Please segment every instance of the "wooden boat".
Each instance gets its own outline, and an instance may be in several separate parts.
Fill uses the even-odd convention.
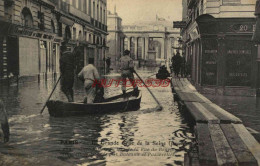
[[[140,90],[137,97],[133,96],[133,92],[129,92],[124,95],[123,94],[108,98],[103,101],[105,102],[99,103],[88,104],[73,102],[67,102],[52,100],[48,101],[47,104],[48,109],[50,116],[56,117],[73,116],[77,116],[93,114],[107,114],[115,112],[119,112],[134,111],[138,110],[140,107],[140,105],[142,95]]]

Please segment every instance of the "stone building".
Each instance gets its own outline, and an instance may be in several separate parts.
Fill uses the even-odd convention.
[[[107,37],[107,45],[109,48],[109,52],[108,50],[107,56],[111,58],[112,64],[112,65],[116,65],[115,62],[120,58],[123,53],[124,48],[123,43],[124,38],[124,34],[122,31],[122,20],[115,11],[113,13],[109,11],[108,10],[107,21],[108,31],[109,35]]]
[[[107,47],[106,48],[107,24],[107,4],[106,0],[0,0],[0,80],[4,80],[10,75],[15,75],[18,79],[27,78],[46,78],[54,75],[59,72],[60,45],[63,40],[68,40],[72,48],[77,47],[74,55],[77,62],[77,70],[80,70],[87,62],[88,57],[95,58],[96,65],[103,66],[102,58],[104,57]]]
[[[255,20],[254,16],[256,0],[183,0],[187,2],[183,4],[188,6],[183,6],[186,12],[184,17],[185,19],[186,25],[181,32],[183,39],[184,48],[187,61],[190,67],[191,80],[197,85],[204,86],[213,86],[218,87],[221,93],[228,94],[229,87],[236,87],[236,89],[254,89],[256,85],[256,81],[255,77],[256,71],[256,55],[257,49],[251,40],[253,32],[255,28]]]
[[[170,59],[176,51],[176,48],[178,48],[178,40],[180,37],[180,31],[172,27],[172,24],[164,20],[160,20],[159,18],[156,18],[156,21],[151,21],[147,22],[137,23],[134,25],[124,25],[123,28],[124,37],[123,41],[124,45],[124,49],[130,50],[132,58],[140,62],[149,64],[155,62],[158,64],[165,61]]]

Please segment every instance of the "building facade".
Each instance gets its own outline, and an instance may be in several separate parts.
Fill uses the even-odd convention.
[[[180,37],[180,30],[173,28],[171,24],[167,24],[166,20],[160,21],[157,17],[156,21],[139,23],[135,25],[124,25],[123,28],[124,37],[123,40],[124,49],[130,50],[132,58],[145,64],[154,63],[161,64],[161,62],[169,61],[178,48],[178,40]]]
[[[124,49],[123,41],[125,36],[122,30],[122,20],[115,11],[113,13],[109,11],[108,10],[107,21],[108,31],[109,35],[107,37],[107,45],[109,48],[109,50],[107,56],[111,58],[112,65],[116,65],[117,60],[120,58],[123,53]]]
[[[255,73],[256,75],[256,55],[257,49],[251,40],[255,26],[255,22],[254,13],[256,0],[184,0],[186,6],[183,7],[186,12],[183,17],[186,25],[181,32],[183,38],[183,42],[185,54],[190,71],[192,81],[197,85],[206,86],[213,86],[222,87],[222,90],[228,87],[255,88],[256,84]]]
[[[68,40],[75,55],[77,71],[79,71],[87,62],[88,58],[94,58],[97,66],[103,66],[103,62],[102,59],[106,51],[107,21],[106,0],[0,0],[0,58],[0,80],[8,79],[8,76],[13,75],[20,79],[22,78],[38,76],[38,79],[45,78],[54,75],[59,72],[60,45],[63,40]]]

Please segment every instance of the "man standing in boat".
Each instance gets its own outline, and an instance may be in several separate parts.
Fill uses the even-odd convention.
[[[4,142],[8,142],[9,140],[9,135],[10,135],[9,131],[9,127],[8,120],[6,112],[4,105],[4,104],[0,99],[0,120],[1,126],[4,136]]]
[[[74,94],[73,90],[74,78],[75,60],[73,54],[68,46],[67,40],[62,43],[61,49],[62,55],[61,53],[60,63],[61,81],[61,89],[62,91],[66,96],[69,102],[74,102]]]
[[[122,84],[122,88],[121,86],[123,94],[126,94],[126,79],[128,78],[134,88],[134,95],[138,95],[138,88],[135,83],[134,78],[134,77],[133,73],[135,72],[134,67],[133,60],[130,56],[130,52],[129,50],[125,50],[124,52],[124,56],[121,57],[119,61],[120,64],[121,76],[123,82]]]
[[[96,87],[92,85],[94,85],[96,84],[96,80],[97,82],[100,78],[97,68],[94,65],[94,58],[89,58],[89,64],[82,69],[78,76],[80,80],[84,81],[84,85],[86,92],[86,98],[84,102],[87,103],[93,103],[97,93],[96,88]],[[96,86],[98,86],[97,84]]]

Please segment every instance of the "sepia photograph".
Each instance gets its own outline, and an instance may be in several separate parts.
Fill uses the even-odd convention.
[[[260,0],[0,0],[0,166],[260,166]]]

